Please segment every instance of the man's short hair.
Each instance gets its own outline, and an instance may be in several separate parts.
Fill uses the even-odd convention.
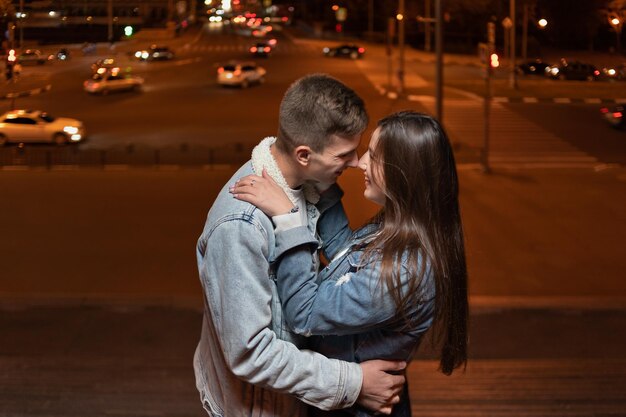
[[[290,151],[301,145],[309,146],[314,152],[321,152],[329,143],[331,136],[350,137],[361,134],[366,128],[368,123],[368,117],[363,100],[351,89],[336,79],[324,74],[312,74],[299,79],[292,84],[286,92],[281,102],[279,116],[279,129],[276,142],[279,148],[285,151]]]

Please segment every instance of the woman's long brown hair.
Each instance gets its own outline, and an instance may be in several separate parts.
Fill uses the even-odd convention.
[[[381,282],[394,299],[399,316],[410,324],[407,313],[415,303],[425,302],[422,281],[431,273],[435,288],[435,307],[433,327],[434,341],[441,346],[440,370],[446,375],[467,362],[468,319],[467,276],[463,231],[458,200],[458,180],[453,152],[446,134],[438,122],[428,115],[410,111],[404,111],[387,116],[378,123],[379,130],[378,142],[370,157],[372,164],[382,164],[383,179],[373,170],[374,182],[384,185],[386,200],[383,208],[374,219],[380,226],[378,232],[366,246],[366,258],[382,255]],[[408,286],[402,287],[400,279],[402,257],[406,257],[411,275]]]

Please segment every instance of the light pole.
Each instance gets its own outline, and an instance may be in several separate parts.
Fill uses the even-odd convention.
[[[108,20],[108,40],[109,44],[113,44],[113,3],[112,5],[113,0],[108,0],[107,8]]]
[[[511,64],[509,78],[509,84],[511,88],[516,89],[518,88],[517,82],[516,67],[516,31],[515,0],[510,0],[510,18],[512,22],[511,30],[511,34],[510,45],[511,50],[510,54],[511,58]]]
[[[20,8],[20,19],[18,20],[19,26],[19,35],[20,37],[19,46],[21,50],[23,47],[23,28],[24,20],[24,0],[20,0],[19,6]]]
[[[435,38],[436,60],[436,115],[439,122],[443,125],[443,13],[442,0],[436,0],[435,7],[436,31]]]
[[[399,0],[398,11],[396,18],[398,21],[398,37],[399,57],[398,80],[399,83],[398,88],[398,93],[402,94],[404,91],[404,72],[405,64],[404,53],[405,33],[404,18],[405,8],[405,4],[404,0]]]
[[[368,32],[369,36],[368,37],[370,42],[373,41],[374,29],[374,0],[369,0],[369,4],[368,23]]]
[[[616,52],[619,53],[621,52],[621,34],[623,22],[618,16],[614,15],[610,15],[609,18],[609,22],[615,31],[616,35]]]
[[[522,49],[523,62],[527,60],[528,40],[528,29],[529,21],[532,20],[537,27],[542,30],[548,25],[548,21],[544,18],[537,20],[534,13],[530,16],[528,4],[524,4],[523,23]]]

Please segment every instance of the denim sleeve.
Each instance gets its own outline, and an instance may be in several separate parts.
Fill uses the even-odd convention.
[[[260,224],[239,219],[222,222],[211,231],[206,241],[206,249],[200,260],[200,271],[210,316],[217,330],[220,347],[228,366],[237,377],[249,383],[269,388],[282,393],[291,394],[308,404],[324,409],[345,408],[355,403],[361,388],[362,372],[358,365],[330,359],[311,351],[298,349],[295,345],[279,339],[271,329],[271,316],[272,294],[268,260],[269,256],[267,232]]]
[[[323,205],[323,211],[318,222],[317,228],[322,244],[322,251],[325,257],[330,260],[342,249],[346,247],[353,233],[352,229],[350,228],[347,216],[340,198],[342,193],[338,186],[335,185],[325,193],[323,198],[318,205]]]
[[[383,324],[389,323],[397,317],[395,304],[386,288],[379,280],[380,270],[378,262],[369,263],[357,271],[345,273],[339,276],[332,276],[318,284],[315,274],[310,273],[304,261],[310,257],[310,251],[314,250],[312,246],[303,244],[285,251],[277,267],[277,285],[287,322],[294,332],[305,336],[316,335],[342,335],[360,333],[379,327]],[[408,274],[404,267],[401,276],[403,285],[407,285]],[[426,306],[419,306],[420,310]],[[429,320],[425,315],[424,320]]]

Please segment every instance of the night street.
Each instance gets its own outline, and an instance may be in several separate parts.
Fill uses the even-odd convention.
[[[25,66],[17,77],[0,83],[0,114],[15,109],[43,110],[56,117],[71,117],[84,123],[87,139],[77,144],[6,143],[0,152],[0,417],[125,416],[205,417],[196,389],[192,361],[202,322],[203,293],[198,276],[195,246],[208,212],[219,191],[262,138],[276,135],[279,105],[286,89],[297,79],[309,73],[329,73],[355,90],[364,100],[371,120],[358,148],[361,156],[378,119],[404,109],[436,114],[436,53],[406,44],[403,91],[397,73],[400,47],[394,43],[391,61],[382,36],[375,43],[362,33],[339,32],[336,20],[322,32],[315,22],[275,24],[272,31],[259,39],[230,22],[207,22],[219,14],[206,3],[194,5],[206,14],[197,25],[181,26],[184,2],[176,2],[177,28],[144,30],[114,43],[95,41],[95,52],[83,52],[87,44],[73,42],[38,45],[33,38],[24,42],[46,56],[66,47],[72,58]],[[626,417],[626,306],[625,254],[626,216],[626,130],[611,128],[599,110],[626,104],[626,79],[582,81],[517,74],[518,88],[510,87],[511,65],[501,52],[502,67],[492,69],[488,148],[485,144],[485,67],[471,47],[467,53],[444,52],[443,123],[453,146],[457,165],[469,280],[470,334],[468,367],[448,377],[439,372],[432,347],[425,340],[407,371],[413,416],[434,417]],[[557,39],[531,27],[545,60],[555,64],[563,56],[594,63],[597,67],[626,65],[624,54],[606,44],[621,35],[621,23],[606,23],[595,51],[562,48]],[[123,74],[142,77],[145,83],[133,91],[88,94],[82,84],[92,77],[92,63],[112,57]],[[374,215],[378,207],[363,197],[363,171],[349,168],[339,180],[351,226],[358,227]],[[262,83],[230,87],[218,85],[217,68],[234,60],[254,62],[267,71]],[[366,50],[360,59],[325,57],[322,48],[355,42]],[[173,59],[140,61],[134,54],[155,44],[167,46],[175,54]],[[267,38],[277,42],[268,58],[252,56],[249,48]],[[456,41],[462,1],[445,27]],[[297,2],[311,16],[323,17],[322,6]],[[535,6],[530,18],[539,17],[542,2],[518,2]],[[130,22],[149,7],[144,4],[127,15]],[[498,19],[510,2],[499,1]],[[87,13],[84,1],[72,13]],[[260,2],[241,0],[240,9]]]

